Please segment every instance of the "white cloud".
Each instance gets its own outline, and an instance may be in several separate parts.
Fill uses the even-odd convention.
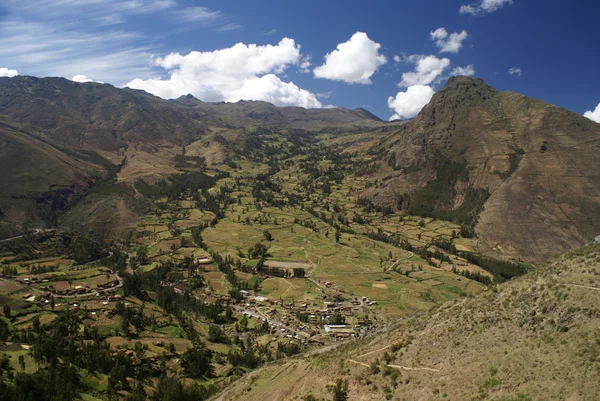
[[[284,38],[276,45],[261,45],[239,43],[231,47],[208,52],[193,51],[186,55],[174,53],[155,60],[155,65],[169,71],[170,77],[166,79],[133,79],[126,86],[136,89],[141,89],[164,98],[175,98],[190,93],[200,100],[214,102],[218,101],[259,100],[267,101],[279,106],[295,105],[310,108],[316,108],[322,106],[315,95],[291,83],[284,82],[275,74],[280,74],[291,65],[296,65],[306,62],[300,52],[300,46],[292,39]]]
[[[158,71],[151,65],[152,55],[167,53],[160,41],[160,35],[149,36],[145,33],[133,31],[137,19],[152,16],[159,32],[164,19],[172,25],[174,17],[178,17],[176,30],[207,28],[217,31],[224,31],[239,28],[235,20],[220,12],[199,7],[185,9],[188,21],[181,14],[183,1],[167,0],[0,0],[1,6],[13,11],[0,20],[0,53],[1,63],[36,76],[61,76],[69,78],[80,74],[120,86],[135,77],[146,79],[158,76]]]
[[[438,58],[432,55],[413,55],[408,57],[408,61],[415,64],[415,71],[411,72],[403,73],[401,82],[399,84],[400,87],[408,87],[416,85],[429,85],[437,79],[450,64],[450,60],[446,58]]]
[[[172,11],[172,15],[176,16],[178,20],[195,27],[210,28],[217,32],[223,32],[241,29],[242,27],[239,23],[231,22],[231,18],[225,15],[220,11],[216,10],[212,10],[204,6],[193,6],[191,7],[187,7],[175,9]]]
[[[366,33],[362,32],[357,32],[346,42],[338,44],[335,50],[325,56],[325,63],[314,69],[314,77],[342,81],[352,84],[356,83],[363,84],[371,84],[370,77],[377,71],[380,66],[385,64],[387,60],[385,56],[379,53],[381,45],[369,39]]]
[[[455,68],[451,71],[450,75],[455,76],[460,76],[458,75],[465,76],[471,76],[475,75],[475,71],[473,63],[464,67],[460,67],[460,66]]]
[[[229,31],[238,30],[242,28],[242,25],[235,23],[226,23],[226,24],[216,27],[214,30],[218,32],[225,32]]]
[[[312,64],[311,61],[311,57],[310,55],[306,55],[300,60],[299,65],[299,72],[304,73],[308,73],[310,72],[310,68]]]
[[[322,99],[327,99],[331,96],[332,92],[330,90],[329,92],[317,93],[315,94],[317,98]]]
[[[98,26],[103,26],[126,22],[124,17],[162,12],[171,9],[176,8],[178,4],[175,0],[4,0],[18,8],[19,12],[30,14],[53,21],[62,21],[69,20],[69,24],[74,23],[78,23],[82,25],[89,25],[92,20],[99,22]]]
[[[496,11],[501,8],[505,5],[509,5],[513,3],[513,0],[481,0],[480,2],[475,4],[469,5],[462,5],[459,10],[460,14],[483,15],[488,14]]]
[[[407,88],[406,92],[398,92],[397,97],[390,96],[388,99],[388,106],[395,114],[389,120],[399,119],[412,118],[418,115],[421,110],[431,99],[435,92],[430,86],[422,85],[415,85]]]
[[[516,75],[521,76],[522,74],[522,69],[518,67],[513,67],[509,69],[508,72],[511,75]]]
[[[147,78],[153,75],[147,64],[151,54],[155,49],[146,45],[135,44],[141,39],[139,34],[117,30],[99,34],[94,31],[87,32],[78,30],[74,31],[64,30],[58,24],[16,21],[0,21],[0,51],[4,62],[36,76],[59,76],[70,77],[81,74],[117,84],[123,84],[134,76]]]
[[[397,63],[401,62],[402,59],[401,58],[399,55],[394,55],[393,58],[394,62]]]
[[[86,76],[84,75],[79,74],[72,77],[71,80],[72,81],[80,83],[95,82],[104,84],[103,83],[105,82],[99,81],[94,81]]]
[[[194,7],[188,7],[184,8],[174,11],[174,14],[180,18],[185,21],[192,22],[211,22],[217,19],[221,16],[221,11],[212,11],[206,7],[202,6],[196,6]]]
[[[263,100],[279,106],[299,106],[309,108],[320,108],[322,106],[316,96],[308,91],[300,88],[292,82],[287,83],[280,80],[280,78],[273,74],[268,74],[258,78],[258,77],[250,79],[244,81],[242,87],[231,92],[225,100],[230,101],[235,101],[243,99]]]
[[[586,111],[584,114],[584,116],[598,123],[600,123],[600,104],[598,104],[598,105],[594,111]]]
[[[0,68],[0,77],[14,77],[19,75],[18,71],[13,69],[4,68]]]
[[[462,46],[462,42],[468,38],[468,34],[466,30],[449,34],[444,27],[440,27],[434,31],[430,32],[430,38],[436,42],[436,46],[440,49],[439,53],[446,53],[444,52],[454,53],[458,53]]]
[[[75,82],[81,83],[92,82],[93,82],[92,80],[88,78],[84,75],[75,75],[71,80]]]

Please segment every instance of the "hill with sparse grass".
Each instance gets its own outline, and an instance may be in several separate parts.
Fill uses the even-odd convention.
[[[520,258],[539,263],[554,255],[584,244],[600,232],[600,176],[594,167],[600,164],[600,125],[578,114],[511,92],[498,92],[479,79],[455,76],[436,94],[415,119],[406,124],[396,133],[387,136],[370,151],[376,156],[372,162],[374,179],[379,179],[380,185],[365,191],[364,196],[372,197],[375,203],[396,205],[410,213],[453,221],[480,238],[478,251],[500,258]]]
[[[600,389],[597,378],[600,371],[600,247],[593,244],[562,255],[527,275],[490,289],[480,295],[460,299],[403,319],[362,340],[336,345],[326,350],[272,363],[244,377],[223,392],[216,400],[331,400],[337,382],[347,380],[348,400],[495,400],[510,401],[555,400],[594,400],[600,398]]]

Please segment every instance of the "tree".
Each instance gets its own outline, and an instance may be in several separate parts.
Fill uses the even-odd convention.
[[[226,335],[219,326],[215,325],[210,325],[209,330],[209,339],[211,342],[218,343],[227,343],[227,337]]]
[[[32,328],[35,333],[40,333],[41,326],[39,316],[36,315],[32,320]]]
[[[191,227],[191,233],[193,241],[195,242],[198,247],[203,248],[204,246],[203,240],[201,232],[202,231],[202,227],[201,226]]]
[[[210,362],[212,358],[212,352],[199,344],[195,344],[194,346],[183,353],[181,359],[181,365],[183,368],[184,375],[193,379],[198,379],[204,376],[209,377],[213,376],[214,368]]]
[[[264,232],[263,232],[265,240],[270,241],[274,240],[273,239],[272,235],[268,230],[264,230]]]
[[[338,325],[345,324],[346,320],[345,316],[338,312],[335,312],[328,320],[328,324],[333,325]]]
[[[148,247],[144,245],[140,245],[138,249],[136,254],[137,260],[140,265],[144,265],[148,264]]]
[[[21,370],[24,371],[25,369],[25,362],[24,355],[19,355],[18,360]]]
[[[11,309],[10,305],[6,304],[5,304],[3,308],[3,310],[4,316],[8,318],[9,320],[11,317]]]
[[[140,381],[138,381],[135,388],[131,394],[125,398],[125,401],[144,401],[148,399],[147,394],[144,388],[144,387]]]
[[[248,257],[249,259],[260,258],[267,256],[267,247],[264,245],[260,243],[256,243],[254,246],[249,248],[248,253]]]
[[[342,380],[343,379],[338,379],[334,388],[333,389],[333,401],[347,401],[348,399],[348,382],[346,379]]]
[[[338,229],[340,228],[336,228],[335,235],[335,242],[338,243],[340,242],[341,234],[340,230]]]
[[[139,262],[138,262],[137,258],[133,257],[130,257],[129,262],[130,267],[132,270],[136,270],[139,266]]]
[[[143,359],[143,358],[145,354],[145,350],[144,345],[140,342],[135,342],[134,347],[134,352],[136,356],[136,358],[140,360]]]

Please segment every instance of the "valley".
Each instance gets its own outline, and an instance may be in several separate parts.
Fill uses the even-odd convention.
[[[4,179],[0,201],[0,298],[4,307],[0,323],[2,386],[6,393],[17,392],[25,379],[44,385],[53,381],[69,395],[87,400],[139,400],[169,396],[182,399],[331,399],[332,392],[346,391],[355,399],[539,399],[546,377],[542,368],[563,358],[573,372],[587,371],[564,388],[551,389],[562,398],[595,391],[581,378],[598,370],[594,340],[597,246],[589,244],[596,233],[597,177],[590,173],[570,177],[578,186],[570,195],[553,196],[561,169],[540,172],[551,157],[575,170],[592,164],[600,138],[600,128],[560,110],[546,115],[551,106],[531,100],[527,109],[513,122],[506,111],[515,95],[497,92],[477,79],[453,77],[415,120],[385,123],[364,110],[279,108],[263,102],[205,103],[189,96],[167,102],[144,92],[93,83],[77,84],[63,79],[0,78],[0,136],[13,149],[0,154]],[[513,373],[535,360],[534,385]],[[498,196],[514,196],[511,206],[511,213],[498,213]],[[541,124],[554,113],[567,115],[568,122]],[[566,135],[563,123],[579,127]],[[548,148],[539,151],[542,130]],[[15,160],[24,151],[32,160]],[[560,349],[551,355],[546,350],[553,344]],[[521,233],[516,224],[530,227]]]

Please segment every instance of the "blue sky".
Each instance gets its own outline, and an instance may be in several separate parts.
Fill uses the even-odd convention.
[[[452,74],[467,74],[482,78],[497,89],[515,91],[574,111],[600,121],[600,44],[597,39],[597,17],[600,13],[600,3],[595,1],[521,0],[489,0],[317,1],[246,1],[138,0],[4,0],[0,8],[0,75],[62,76],[80,81],[91,80],[144,89],[167,99],[190,93],[205,101],[267,100],[279,105],[314,107],[344,106],[348,108],[365,107],[383,119],[413,117]]]

